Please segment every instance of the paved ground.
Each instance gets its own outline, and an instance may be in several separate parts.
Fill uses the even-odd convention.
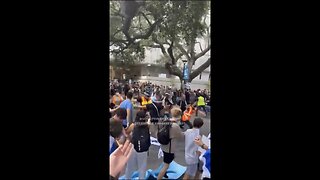
[[[158,159],[159,146],[151,145],[149,152],[148,160],[147,169],[157,169],[163,161],[163,158]],[[180,141],[178,142],[177,149],[179,153],[175,154],[175,158],[174,161],[184,166],[186,166],[184,154],[185,148],[184,138]],[[206,118],[202,118],[204,119],[204,124],[200,130],[200,134],[203,135],[208,136],[208,135],[210,132],[210,116],[208,112],[208,116]],[[184,131],[187,129],[187,124],[186,126],[185,124],[183,132]],[[193,122],[194,117],[192,117],[191,122]]]

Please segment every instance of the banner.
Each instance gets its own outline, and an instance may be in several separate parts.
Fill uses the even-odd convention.
[[[187,64],[185,64],[184,67],[183,79],[186,80],[190,79],[189,78],[189,72]]]

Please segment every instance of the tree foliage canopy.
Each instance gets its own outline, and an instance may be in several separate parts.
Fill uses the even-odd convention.
[[[110,1],[110,52],[116,59],[120,59],[128,62],[143,61],[145,54],[146,48],[160,48],[166,60],[166,66],[170,73],[178,76],[182,79],[182,72],[177,66],[177,61],[183,58],[188,60],[188,64],[190,71],[196,60],[205,54],[210,51],[211,45],[196,55],[195,48],[197,44],[197,38],[208,38],[210,35],[210,28],[206,21],[210,12],[210,1],[184,1],[143,1],[141,4],[134,1]],[[205,63],[207,68],[210,64],[210,59]],[[194,78],[191,73],[191,80]],[[167,49],[168,45],[171,48]]]

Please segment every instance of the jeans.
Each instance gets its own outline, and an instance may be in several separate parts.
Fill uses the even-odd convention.
[[[196,113],[196,116],[198,116],[198,110],[201,108],[205,113],[207,116],[207,112],[205,106],[198,106]]]
[[[128,179],[132,179],[131,177],[134,171],[138,170],[139,174],[139,179],[145,179],[146,172],[147,168],[147,152],[142,152],[138,153],[134,148],[132,154],[127,163],[127,166],[125,172],[125,178]]]

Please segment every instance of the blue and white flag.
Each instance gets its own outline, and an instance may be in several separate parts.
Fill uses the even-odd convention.
[[[157,139],[151,136],[150,135],[150,140],[152,145],[159,146],[158,158],[159,160],[162,156],[163,158],[163,152],[160,147],[160,144]]]
[[[202,170],[203,168],[202,178],[206,177],[207,178],[211,178],[211,172],[210,174],[211,170],[211,149],[208,149],[204,154],[199,157],[199,158],[203,163],[203,165]]]
[[[117,147],[115,139],[113,137],[109,136],[109,155],[114,151],[115,151]]]
[[[157,139],[151,136],[150,135],[150,140],[152,145],[160,146],[160,144]]]

